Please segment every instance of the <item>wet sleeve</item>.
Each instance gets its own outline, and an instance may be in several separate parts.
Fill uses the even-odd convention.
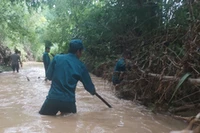
[[[96,91],[94,84],[93,84],[90,76],[88,71],[84,65],[83,70],[80,81],[83,83],[85,89],[92,95],[94,95]]]
[[[53,59],[49,66],[47,70],[47,79],[52,80],[53,75],[56,61],[53,57]]]
[[[44,53],[43,55],[43,62],[45,66],[46,64],[46,58]]]
[[[43,57],[43,61],[46,66],[48,63],[48,54],[45,54],[44,52]]]

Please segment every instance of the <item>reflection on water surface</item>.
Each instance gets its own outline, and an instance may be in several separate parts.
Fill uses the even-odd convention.
[[[168,133],[172,130],[178,130],[184,128],[185,124],[179,121],[173,119],[169,117],[157,114],[158,115],[153,114],[142,106],[130,101],[123,100],[116,98],[111,90],[111,86],[100,78],[96,77],[92,75],[92,79],[97,89],[97,92],[114,108],[109,108],[99,99],[95,96],[91,96],[88,92],[84,90],[82,84],[78,83],[76,94],[77,104],[77,114],[71,114],[64,116],[42,116],[38,114],[38,112],[49,90],[50,82],[44,82],[44,71],[42,63],[37,63],[31,62],[29,63],[24,63],[24,67],[20,71],[19,73],[6,72],[0,74],[0,98],[1,102],[0,107],[0,122],[1,120],[0,129],[0,133]],[[27,76],[31,80],[29,81],[27,80]]]

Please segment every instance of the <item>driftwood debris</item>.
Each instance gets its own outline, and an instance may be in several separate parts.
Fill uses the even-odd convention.
[[[199,34],[200,28],[200,21],[194,21],[187,30],[179,27],[173,30],[163,31],[162,37],[158,34],[161,32],[156,32],[149,37],[147,37],[140,39],[128,36],[132,39],[131,43],[124,42],[128,48],[132,51],[133,55],[131,59],[132,66],[130,71],[126,71],[122,81],[119,85],[115,86],[116,94],[118,96],[121,98],[133,100],[137,100],[146,106],[153,107],[161,109],[164,108],[167,112],[171,109],[175,114],[184,111],[189,111],[189,114],[191,109],[199,111],[200,95],[200,45],[200,38]],[[116,62],[114,60],[113,63],[107,63],[103,64],[98,67],[97,75],[101,76],[105,79],[111,81],[113,69]]]
[[[171,116],[176,119],[181,120],[188,122],[190,122],[190,121],[193,117],[194,116],[186,117],[174,115]]]
[[[200,106],[200,104],[192,104],[190,105],[185,105],[180,107],[174,108],[170,111],[170,112],[174,113],[183,111],[190,110],[197,108],[199,108]]]
[[[196,117],[194,116],[186,117],[174,115],[172,115],[172,117],[178,120],[186,121],[188,123],[194,118]],[[196,120],[194,124],[198,126],[199,124],[200,126],[200,120]]]
[[[177,81],[180,80],[181,77],[171,76],[164,76],[160,74],[148,73],[144,72],[146,71],[140,70],[141,72],[146,74],[146,75],[154,77],[159,78],[163,80],[173,81]],[[197,79],[192,78],[188,78],[188,81],[193,84],[198,85],[200,85],[200,78],[195,78]]]

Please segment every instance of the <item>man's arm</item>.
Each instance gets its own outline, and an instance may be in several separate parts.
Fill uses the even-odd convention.
[[[83,83],[85,89],[92,95],[93,95],[97,92],[96,91],[94,84],[93,84],[90,76],[88,71],[84,65],[83,70],[80,81]]]
[[[43,56],[43,61],[45,69],[47,70],[50,63],[49,57],[48,54],[44,53]]]
[[[44,53],[43,56],[43,62],[45,66],[47,63],[47,54]]]
[[[47,79],[52,80],[54,69],[55,67],[54,66],[56,62],[55,58],[53,58],[53,59],[49,66],[47,70]]]
[[[19,55],[19,61],[22,68],[22,62],[20,57]]]

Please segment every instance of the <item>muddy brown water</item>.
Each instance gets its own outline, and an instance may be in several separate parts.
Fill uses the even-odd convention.
[[[1,102],[0,107],[0,133],[168,133],[172,130],[179,130],[184,128],[187,124],[167,116],[159,114],[154,114],[143,106],[127,100],[118,99],[114,94],[109,83],[107,83],[102,79],[93,75],[91,75],[97,91],[113,108],[109,108],[99,99],[95,96],[90,95],[87,91],[85,91],[82,84],[78,83],[76,92],[77,106],[77,113],[63,116],[42,116],[38,114],[38,112],[46,97],[50,86],[50,82],[44,82],[44,72],[43,63],[29,62],[24,64],[23,68],[21,68],[19,73],[5,72],[0,74],[0,98]],[[27,76],[31,80],[27,81]]]

